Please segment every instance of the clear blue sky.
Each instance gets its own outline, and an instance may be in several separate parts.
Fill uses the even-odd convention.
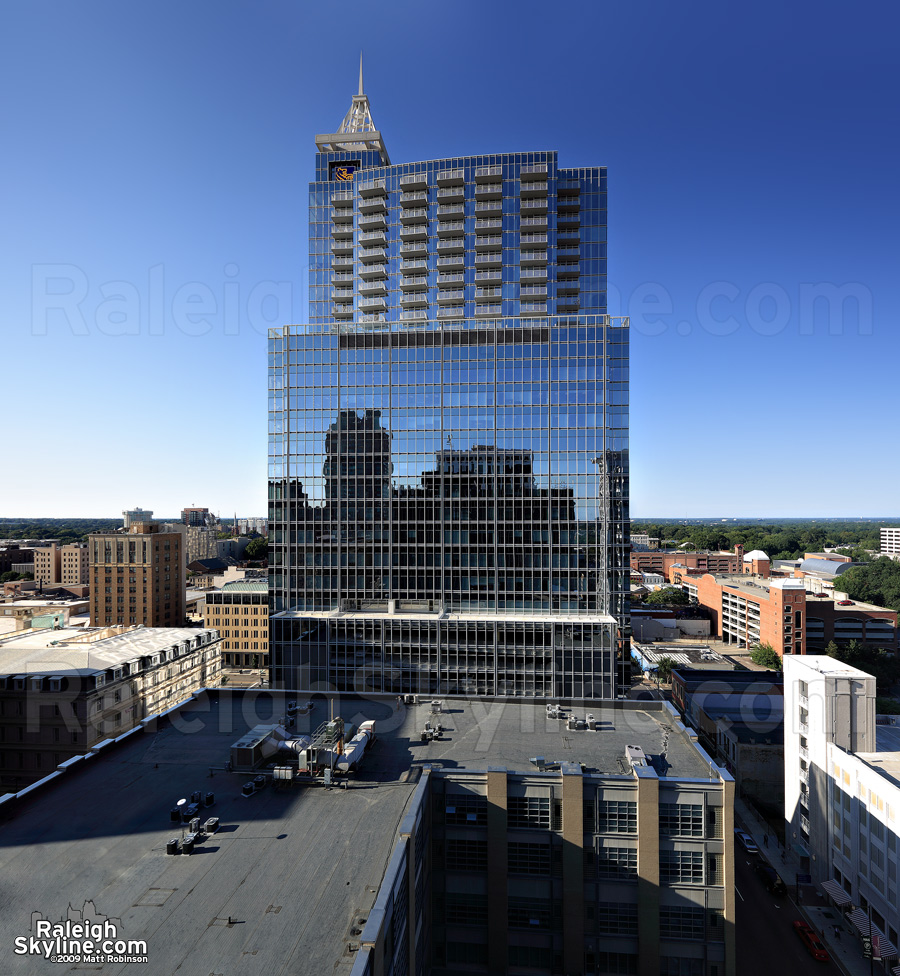
[[[365,48],[366,90],[394,162],[488,152],[557,148],[562,164],[609,166],[611,312],[632,312],[632,512],[639,515],[880,515],[900,512],[897,414],[900,290],[898,275],[898,9],[892,3],[623,3],[345,2],[54,2],[14,0],[0,6],[0,175],[0,267],[4,421],[0,516],[112,516],[136,504],[166,514],[195,503],[225,514],[265,513],[265,328],[306,318],[306,185],[313,173],[314,133],[335,131],[356,88],[358,51]],[[852,296],[846,303],[813,296],[823,283]]]

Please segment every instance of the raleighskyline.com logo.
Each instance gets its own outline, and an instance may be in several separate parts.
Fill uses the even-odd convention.
[[[69,964],[148,963],[146,940],[127,940],[121,937],[121,921],[97,913],[92,902],[86,901],[80,911],[69,906],[66,919],[53,922],[38,912],[32,912],[31,935],[18,937],[14,941],[14,954],[21,956],[40,956],[49,962]]]

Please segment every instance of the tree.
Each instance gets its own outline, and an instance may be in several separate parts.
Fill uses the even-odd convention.
[[[660,682],[668,683],[671,677],[671,673],[675,666],[675,662],[670,656],[662,656],[657,662],[657,677]]]
[[[780,657],[773,647],[767,643],[761,643],[754,646],[751,650],[750,658],[756,664],[774,670],[782,670],[782,661]]]
[[[893,655],[880,648],[874,648],[854,640],[845,645],[838,645],[832,640],[825,649],[827,654],[876,678],[876,693],[881,696],[889,696],[892,685],[900,678],[900,664]]]
[[[244,551],[244,556],[249,560],[254,560],[267,558],[268,552],[268,542],[266,537],[260,537],[251,539]]]
[[[14,571],[8,571],[0,574],[0,583],[11,582],[19,579],[19,574]]]
[[[655,606],[683,606],[689,604],[689,597],[679,588],[672,586],[666,586],[649,594],[645,599],[645,603]]]

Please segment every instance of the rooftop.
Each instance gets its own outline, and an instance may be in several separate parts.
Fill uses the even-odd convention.
[[[793,589],[802,590],[806,587],[801,579],[786,578],[782,579],[766,579],[737,574],[711,574],[718,584],[746,595],[759,599],[768,600],[770,589]]]
[[[210,631],[196,628],[138,628],[122,633],[103,636],[106,631],[113,631],[118,628],[100,628],[92,629],[69,627],[60,629],[25,630],[17,637],[7,637],[0,646],[0,675],[36,675],[94,674],[197,637]]]
[[[711,768],[665,710],[594,707],[602,731],[567,731],[565,722],[547,718],[545,705],[490,701],[447,702],[438,718],[445,730],[442,739],[421,743],[419,732],[432,716],[431,705],[399,706],[396,698],[344,700],[333,707],[349,722],[375,719],[377,739],[348,790],[317,786],[269,787],[250,797],[240,795],[248,776],[221,772],[231,745],[255,725],[279,720],[285,701],[274,693],[216,693],[178,709],[156,732],[139,732],[75,765],[46,787],[31,792],[2,827],[0,865],[6,889],[16,893],[0,915],[0,937],[7,943],[28,933],[33,910],[55,920],[89,899],[99,912],[120,919],[125,939],[146,939],[149,962],[141,968],[145,976],[169,976],[174,972],[252,976],[275,973],[349,973],[356,955],[348,951],[352,926],[371,909],[403,816],[423,763],[482,770],[498,766],[536,773],[530,758],[584,762],[589,770],[632,777],[624,758],[626,744],[641,744],[655,768],[671,776],[709,780]],[[189,856],[166,856],[166,842],[181,831],[169,822],[172,805],[197,790],[214,792],[215,804],[203,815],[220,817],[221,827]],[[308,733],[327,719],[331,706],[317,698],[311,713],[297,715],[297,732]],[[50,971],[30,958],[9,954],[3,966],[10,975]],[[101,965],[92,970],[105,976],[121,972],[120,965]]]
[[[856,753],[856,756],[877,772],[896,786],[900,788],[900,726],[877,724],[876,729],[876,753]]]
[[[279,618],[332,619],[360,620],[373,619],[454,621],[461,622],[532,622],[540,624],[616,624],[615,617],[599,614],[571,614],[521,610],[513,611],[472,610],[454,611],[398,610],[394,612],[384,609],[354,611],[347,610],[301,611],[285,610],[272,615]]]

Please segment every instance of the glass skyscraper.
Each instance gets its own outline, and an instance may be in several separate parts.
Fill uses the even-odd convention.
[[[361,86],[338,133],[317,137],[316,175],[309,194],[310,324],[273,329],[269,338],[270,660],[274,687],[370,692],[611,698],[621,689],[627,653],[628,533],[628,321],[606,315],[606,169],[560,169],[555,152],[509,153],[393,165],[373,120]]]

